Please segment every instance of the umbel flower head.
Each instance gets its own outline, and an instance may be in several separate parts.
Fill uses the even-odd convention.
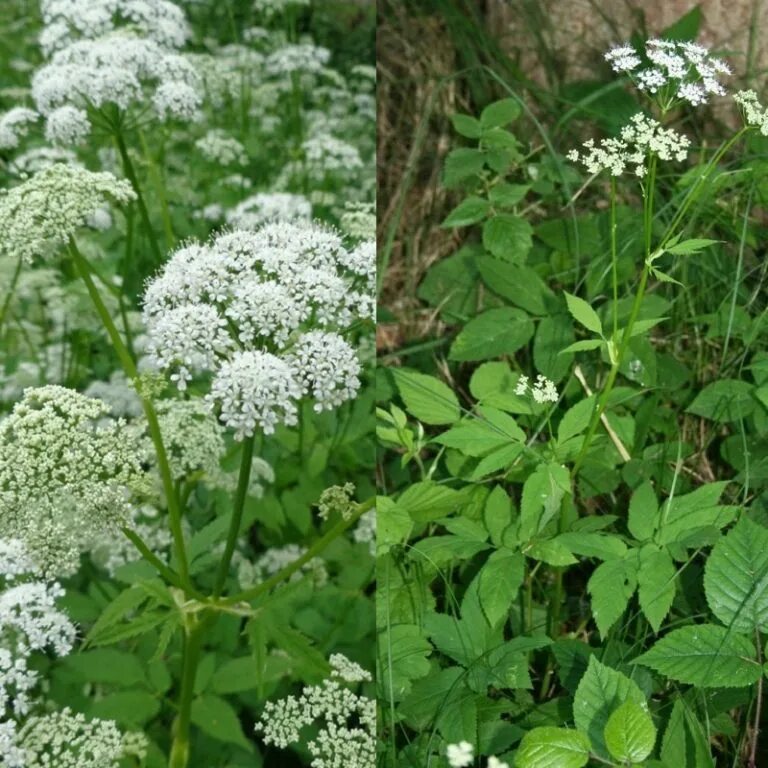
[[[732,74],[726,62],[710,54],[707,48],[694,42],[651,39],[645,42],[644,52],[636,51],[633,46],[626,44],[614,47],[604,55],[615,72],[627,73],[641,90],[657,97],[663,109],[669,109],[677,102],[686,102],[694,106],[705,103],[710,95],[724,95],[725,91],[717,77]]]
[[[757,128],[763,136],[768,136],[768,110],[761,105],[756,94],[752,89],[735,93],[734,99],[741,108],[743,112],[746,124]]]
[[[332,409],[356,395],[360,365],[353,349],[339,332],[361,317],[373,317],[372,267],[364,262],[372,250],[347,251],[339,234],[318,224],[297,221],[270,223],[254,231],[239,230],[218,235],[207,244],[189,243],[174,253],[159,275],[147,285],[144,306],[150,359],[184,389],[195,373],[208,373],[213,377],[207,401],[218,410],[223,423],[234,430],[238,439],[260,429],[270,434],[278,423],[296,424],[299,400],[305,396],[314,401],[315,410]]]
[[[268,702],[256,730],[261,733],[265,742],[283,748],[301,742],[301,730],[314,724],[319,727],[316,737],[306,744],[314,760],[309,764],[314,768],[371,768],[376,762],[376,705],[374,700],[355,694],[348,686],[371,680],[370,674],[341,654],[334,654],[330,657],[331,675],[319,685],[305,687],[300,697],[290,696],[276,702]]]
[[[0,424],[0,536],[19,539],[41,571],[50,575],[72,573],[79,565],[79,553],[87,548],[95,533],[127,519],[132,493],[145,493],[148,483],[142,462],[147,450],[122,421],[109,419],[109,406],[63,387],[51,385],[26,390],[23,398]]]
[[[567,158],[574,162],[581,162],[590,174],[596,174],[607,169],[614,176],[620,175],[631,165],[636,176],[643,178],[647,170],[647,161],[651,155],[655,155],[660,159],[666,161],[673,160],[684,161],[691,143],[688,138],[669,128],[663,128],[659,122],[638,112],[630,120],[629,124],[621,129],[620,137],[604,139],[597,146],[592,138],[585,142],[581,151],[573,150],[567,153]]]
[[[30,262],[37,256],[48,256],[70,239],[79,228],[88,224],[92,216],[110,201],[124,204],[136,198],[129,182],[118,179],[108,172],[92,172],[79,167],[62,164],[54,164],[38,173],[20,185],[0,192],[0,250]]]

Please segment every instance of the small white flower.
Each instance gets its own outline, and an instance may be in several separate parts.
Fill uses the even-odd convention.
[[[518,380],[516,385],[515,392],[516,395],[521,396],[525,395],[528,389],[530,380],[528,376],[521,375]]]
[[[465,768],[471,765],[474,759],[474,748],[472,744],[466,741],[462,741],[456,744],[449,744],[446,751],[449,765],[453,768]]]
[[[487,768],[509,768],[509,765],[507,763],[500,760],[496,756],[492,756],[488,758]]]
[[[536,382],[532,389],[532,393],[534,401],[540,404],[548,402],[557,403],[559,396],[557,390],[553,382],[542,375],[538,375]]]
[[[757,95],[753,90],[747,90],[736,93],[734,99],[743,111],[746,124],[757,128],[763,136],[768,136],[768,109],[764,108],[758,100]]]

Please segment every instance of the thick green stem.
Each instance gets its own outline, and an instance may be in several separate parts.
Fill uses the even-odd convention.
[[[1,331],[8,311],[10,307],[20,275],[23,263],[23,259],[19,258],[18,262],[11,280],[2,308],[0,308],[0,331]]]
[[[163,258],[162,253],[152,226],[140,184],[123,137],[121,131],[116,131],[115,136],[116,141],[123,165],[123,169],[135,192],[137,197],[137,204],[142,222],[148,238],[156,266],[163,262]]]
[[[375,507],[376,499],[373,497],[359,504],[356,510],[349,516],[341,520],[312,545],[304,554],[282,569],[265,581],[252,588],[227,598],[221,602],[225,605],[230,605],[235,603],[254,600],[286,580],[324,550],[332,542],[349,528],[367,511]]]
[[[139,137],[143,153],[148,166],[160,207],[166,244],[167,249],[172,249],[175,243],[175,234],[173,230],[172,222],[165,189],[165,185],[161,170],[153,157],[143,132],[139,129]]]
[[[158,418],[152,401],[139,391],[139,394],[156,454],[158,467],[168,507],[170,528],[172,532],[181,581],[185,589],[191,590],[185,544],[181,522],[181,511],[175,490],[169,463],[161,433]],[[89,264],[79,251],[74,239],[70,239],[69,249],[76,268],[85,285],[90,297],[105,328],[126,375],[131,382],[135,382],[139,376],[136,366],[92,278]]]
[[[213,597],[219,597],[225,585],[235,547],[242,523],[242,518],[250,480],[255,440],[255,434],[244,439],[242,449],[241,463],[239,473],[234,505],[224,553],[220,562],[214,586]]]
[[[199,621],[191,617],[190,621],[196,622],[187,630],[184,642],[181,685],[178,708],[178,714],[174,724],[172,745],[168,764],[170,768],[187,768],[190,756],[190,736],[191,710],[195,680],[205,634],[215,620],[215,616],[207,616]]]

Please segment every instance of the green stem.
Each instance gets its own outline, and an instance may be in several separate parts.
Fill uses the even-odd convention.
[[[244,439],[239,473],[234,505],[224,553],[221,560],[214,585],[213,595],[216,599],[221,593],[224,587],[242,523],[244,507],[249,485],[254,451],[255,435],[250,435]]]
[[[172,249],[175,243],[175,235],[170,214],[164,182],[161,171],[153,157],[143,132],[139,129],[139,138],[155,189],[155,192],[160,203],[160,207],[167,249]]]
[[[190,738],[191,708],[194,691],[194,686],[204,638],[206,633],[215,617],[207,617],[200,620],[191,617],[190,621],[195,623],[187,631],[184,642],[181,685],[178,708],[178,714],[174,724],[172,745],[168,764],[170,768],[187,768],[190,755]]]
[[[356,522],[364,513],[375,506],[377,500],[373,497],[359,504],[356,510],[348,517],[341,520],[312,545],[303,555],[265,581],[249,589],[220,601],[225,605],[229,605],[240,602],[253,600],[280,584],[287,579],[326,548],[329,544],[337,538]]]
[[[618,279],[617,256],[617,233],[616,210],[616,183],[615,176],[611,175],[610,237],[611,245],[612,278],[613,298],[613,334],[612,339],[616,340],[618,336]]]
[[[115,134],[116,141],[123,165],[124,172],[131,184],[137,196],[137,204],[142,221],[148,238],[155,262],[156,267],[164,260],[155,234],[150,219],[149,215],[137,176],[121,131],[117,130]]]
[[[1,331],[15,291],[20,275],[23,263],[23,259],[20,257],[13,275],[2,307],[0,310],[0,331]]]
[[[160,474],[168,508],[170,526],[173,537],[181,581],[185,589],[192,592],[181,520],[181,511],[175,491],[169,463],[162,437],[156,411],[151,401],[137,389],[142,404],[157,458],[158,469]],[[136,383],[138,372],[135,364],[92,278],[89,264],[78,249],[75,240],[71,237],[69,249],[77,270],[101,319],[127,377],[132,382]]]
[[[124,534],[132,543],[141,554],[143,558],[149,562],[168,583],[178,588],[182,588],[178,575],[173,571],[155,555],[137,532],[127,527],[120,528]]]

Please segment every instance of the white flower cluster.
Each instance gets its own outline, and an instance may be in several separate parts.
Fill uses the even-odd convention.
[[[226,213],[226,220],[229,225],[238,229],[255,229],[264,224],[275,221],[308,220],[312,217],[312,207],[309,201],[304,195],[282,192],[259,192],[245,199],[234,208]]]
[[[375,509],[371,509],[360,517],[358,524],[352,532],[352,537],[355,542],[360,543],[368,543],[370,554],[374,557],[376,549],[376,533],[377,515]]]
[[[758,128],[760,132],[763,136],[768,136],[768,110],[761,105],[756,94],[753,90],[747,90],[736,93],[734,99],[743,111],[745,119],[747,125]]]
[[[295,73],[300,74],[320,74],[330,61],[330,51],[326,48],[309,43],[301,43],[282,46],[271,53],[264,62],[266,74],[270,76],[283,76]]]
[[[195,142],[195,146],[205,158],[222,166],[237,165],[245,165],[248,158],[246,151],[241,142],[220,129],[214,129],[209,131],[202,137]]]
[[[474,748],[472,744],[466,741],[462,741],[457,743],[448,745],[446,749],[446,755],[450,768],[466,768],[474,763]],[[487,763],[487,768],[509,768],[508,764],[500,760],[494,756],[489,756]]]
[[[538,375],[535,383],[531,386],[529,377],[523,375],[518,378],[515,390],[515,394],[519,396],[524,396],[529,390],[536,403],[541,404],[548,402],[557,403],[559,396],[555,384],[543,375]]]
[[[109,419],[109,406],[61,386],[50,385],[26,390],[23,399],[0,424],[0,536],[20,539],[41,571],[50,575],[72,573],[79,565],[79,556],[99,530],[124,521],[129,513],[131,492],[144,493],[149,485],[141,460],[147,451],[123,422]]]
[[[350,237],[373,241],[376,235],[377,217],[375,203],[353,202],[347,202],[340,216],[340,226]]]
[[[15,157],[7,168],[15,177],[24,178],[33,175],[58,163],[73,166],[78,166],[82,167],[73,151],[59,147],[40,146],[29,149]]]
[[[285,12],[290,7],[310,6],[310,0],[254,0],[253,7],[256,12],[264,14],[268,18],[276,14]]]
[[[276,702],[268,702],[255,731],[262,733],[265,744],[273,744],[283,749],[301,741],[301,730],[314,724],[319,728],[318,735],[306,745],[312,757],[311,768],[374,768],[376,756],[376,704],[374,700],[353,693],[347,686],[372,679],[369,673],[340,654],[333,654],[330,659],[332,669],[331,676],[319,685],[305,687],[300,697],[290,696]]]
[[[39,112],[47,118],[49,132],[63,142],[67,133],[56,125],[65,125],[68,131],[79,136],[83,132],[82,122],[87,119],[83,110],[88,106],[99,108],[111,102],[125,111],[134,104],[144,105],[151,102],[160,118],[172,117],[187,120],[196,119],[202,99],[200,78],[188,60],[176,52],[171,52],[151,39],[138,37],[118,31],[93,40],[82,39],[56,51],[48,62],[35,73],[32,80],[32,96]],[[66,114],[61,111],[67,107],[71,108]],[[76,118],[73,108],[79,113]]]
[[[306,553],[306,549],[296,544],[288,544],[281,547],[273,547],[266,550],[253,561],[243,557],[238,559],[237,571],[239,584],[243,590],[263,582],[291,564]],[[291,581],[298,581],[305,575],[309,575],[313,584],[317,588],[324,586],[328,580],[328,574],[325,561],[315,556],[289,577]]]
[[[663,91],[671,100],[664,105],[668,108],[676,100],[687,102],[695,107],[706,102],[709,95],[725,95],[725,90],[717,77],[732,74],[726,62],[711,55],[707,48],[693,42],[652,39],[645,42],[644,56],[651,66],[642,68],[643,60],[640,53],[628,44],[617,46],[606,53],[605,57],[614,71],[629,73],[639,89],[654,94]]]
[[[17,148],[22,137],[26,135],[31,124],[36,123],[40,116],[33,110],[23,107],[16,107],[0,115],[0,149],[4,150]]]
[[[111,200],[124,204],[136,198],[129,182],[121,180],[106,172],[96,173],[68,165],[54,164],[21,184],[8,190],[0,190],[0,232],[4,233],[0,241],[0,250],[30,262],[37,256],[46,256],[65,243],[81,227],[87,224],[91,216]]]
[[[196,372],[211,372],[213,379],[207,401],[218,410],[222,423],[235,430],[238,440],[259,428],[270,434],[279,423],[296,424],[299,398],[312,397],[317,411],[334,408],[357,394],[360,368],[352,348],[338,333],[359,317],[373,317],[373,290],[369,265],[362,263],[361,251],[347,252],[338,233],[309,222],[275,222],[254,231],[237,230],[219,235],[207,244],[190,243],[174,253],[159,275],[147,285],[143,311],[148,332],[150,358],[159,369],[174,371],[171,377],[183,390]]]
[[[358,148],[329,134],[320,134],[305,140],[302,146],[309,169],[313,177],[323,178],[325,174],[341,171],[352,173],[364,166]]]
[[[607,169],[613,176],[620,176],[628,166],[633,166],[634,174],[641,178],[647,173],[647,159],[651,153],[663,161],[675,160],[680,162],[686,159],[691,140],[671,129],[663,128],[659,122],[638,112],[621,131],[620,138],[603,139],[598,146],[592,138],[585,142],[581,151],[572,150],[567,153],[568,160],[582,163],[590,174],[596,174]]]
[[[167,48],[181,48],[190,36],[190,30],[181,7],[168,0],[41,0],[40,9],[45,26],[40,36],[40,46],[46,56],[82,38],[95,39],[108,34],[121,27],[129,27],[139,34]]]

